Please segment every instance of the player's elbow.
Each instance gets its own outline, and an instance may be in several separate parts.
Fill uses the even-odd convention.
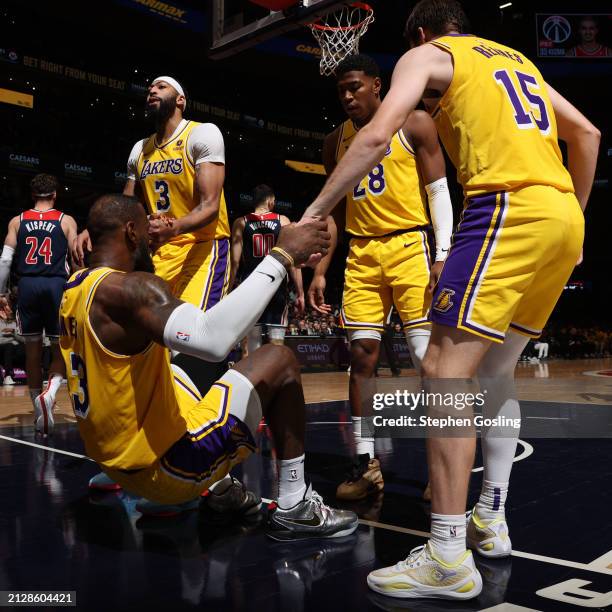
[[[379,128],[378,129],[374,126],[366,125],[362,130],[364,133],[365,144],[371,149],[384,152],[387,148],[391,140],[392,135],[387,135],[386,130]]]

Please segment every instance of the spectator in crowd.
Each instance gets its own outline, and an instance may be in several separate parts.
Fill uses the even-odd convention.
[[[291,322],[288,327],[287,331],[287,335],[294,336],[296,336],[300,334],[299,330],[297,326],[294,322]]]

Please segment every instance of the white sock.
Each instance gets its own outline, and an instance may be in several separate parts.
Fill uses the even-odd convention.
[[[479,518],[488,521],[498,518],[505,515],[505,501],[507,496],[509,483],[495,483],[484,479],[478,503],[476,505],[476,512]]]
[[[51,399],[53,404],[57,393],[61,385],[63,378],[60,374],[55,373],[50,376],[48,383],[47,394]]]
[[[230,487],[232,483],[232,479],[230,475],[226,474],[222,479],[212,484],[209,488],[210,491],[214,491],[215,493],[220,495],[224,493]]]
[[[446,563],[453,563],[460,555],[466,551],[466,520],[464,514],[456,515],[444,515],[431,513],[431,532],[430,545],[436,556]]]
[[[277,503],[282,508],[289,508],[295,505],[301,501],[307,488],[304,477],[304,470],[305,454],[292,459],[280,460],[277,462],[278,476],[278,494]]]
[[[29,393],[32,404],[34,407],[34,401],[37,396],[41,394],[41,389],[39,388],[29,388]]]
[[[368,453],[370,458],[374,458],[375,454],[374,443],[374,437],[362,437],[362,417],[356,416],[352,416],[353,427],[353,431],[357,455]]]

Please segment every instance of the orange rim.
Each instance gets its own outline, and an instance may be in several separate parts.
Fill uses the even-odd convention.
[[[323,31],[346,31],[359,28],[373,13],[373,10],[371,6],[364,2],[352,2],[349,6],[355,9],[361,9],[367,11],[368,15],[358,23],[354,25],[339,27],[330,26],[325,24],[322,24],[320,19],[315,22],[308,24],[311,28]]]

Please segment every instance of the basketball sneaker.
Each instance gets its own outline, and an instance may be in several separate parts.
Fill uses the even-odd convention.
[[[478,516],[475,507],[469,516],[467,525],[466,538],[468,548],[475,550],[484,557],[493,558],[507,557],[511,555],[512,549],[511,541],[508,534],[508,526],[503,513],[500,513],[502,517],[489,521],[485,521]]]
[[[413,549],[407,559],[399,562],[393,566],[379,569],[370,573],[367,578],[368,587],[378,593],[397,598],[430,598],[464,600],[473,598],[478,596],[482,590],[482,579],[475,565],[471,551],[466,551],[455,563],[449,564],[435,557],[429,543]]]
[[[47,396],[47,392],[45,391],[37,396],[34,400],[35,416],[35,431],[46,436],[53,432],[54,420],[53,411],[55,404],[53,400]]]
[[[218,513],[229,514],[236,514],[246,516],[256,514],[261,508],[262,502],[261,498],[252,492],[247,490],[244,484],[232,476],[230,485],[221,493],[216,493],[215,490],[206,490],[202,495],[203,501],[203,505],[208,509]]]
[[[101,472],[90,479],[88,485],[89,489],[96,491],[117,491],[123,489],[120,485],[111,479],[108,475],[103,472]]]
[[[6,375],[3,381],[3,386],[11,386],[15,385],[15,382],[10,375]]]
[[[380,493],[384,487],[384,482],[380,467],[380,461],[376,458],[371,459],[368,453],[358,455],[353,465],[351,466],[348,478],[337,487],[336,498],[349,501],[355,501],[364,499],[370,495]]]
[[[358,528],[358,516],[353,512],[331,508],[324,503],[322,497],[313,490],[311,483],[307,489],[302,500],[292,507],[287,509],[280,508],[275,502],[269,505],[268,530],[267,534],[270,538],[280,541],[291,541],[315,538],[337,538],[350,535]]]

